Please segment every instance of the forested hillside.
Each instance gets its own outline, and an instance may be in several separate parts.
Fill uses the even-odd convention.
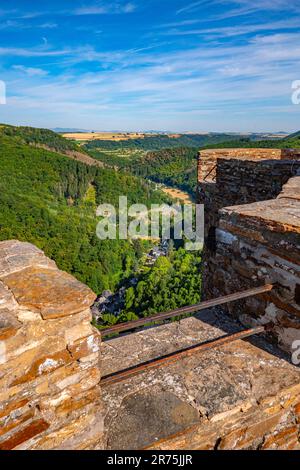
[[[0,135],[4,135],[17,138],[21,142],[38,146],[45,146],[62,153],[70,151],[76,151],[85,152],[85,150],[81,148],[76,144],[66,139],[60,135],[50,130],[46,129],[42,129],[30,127],[16,126],[12,126],[4,124],[0,125]]]
[[[130,173],[156,182],[175,187],[187,192],[192,196],[195,194],[196,180],[196,175],[198,147],[177,147],[179,148],[164,149],[146,152],[142,151],[129,149],[112,151],[98,150],[90,151],[91,155],[96,159],[101,161],[107,166],[113,166]]]
[[[103,202],[117,204],[119,194],[126,194],[130,204],[137,202],[148,204],[152,202],[159,203],[166,199],[158,192],[153,190],[146,182],[128,174],[123,175],[113,170],[91,167],[69,159],[67,157],[22,143],[19,137],[11,137],[1,134],[0,139],[0,239],[16,239],[32,242],[45,251],[47,255],[55,260],[60,268],[67,271],[86,283],[98,293],[105,289],[114,289],[119,282],[130,274],[142,251],[141,247],[145,242],[137,241],[133,243],[121,240],[110,240],[100,241],[96,236],[96,228],[97,220],[95,216],[96,205]]]
[[[196,187],[196,174],[197,164],[198,148],[190,148],[186,148],[166,149],[158,151],[149,152],[133,164],[129,166],[130,171],[137,175],[148,178],[154,181],[179,188],[194,196]]]

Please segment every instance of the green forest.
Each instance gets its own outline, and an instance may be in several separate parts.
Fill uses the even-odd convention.
[[[135,287],[130,287],[126,290],[125,305],[123,311],[117,316],[107,313],[102,315],[101,327],[106,327],[113,324],[136,319],[142,317],[147,317],[156,313],[172,310],[183,306],[195,304],[200,301],[201,285],[201,257],[199,253],[191,252],[187,252],[183,247],[176,250],[171,250],[168,256],[158,258],[153,267],[147,268],[146,266],[139,277],[139,281]]]
[[[100,160],[107,166],[114,166],[122,170],[149,180],[160,183],[179,188],[187,192],[193,197],[195,193],[197,165],[198,147],[177,147],[179,148],[164,149],[147,152],[129,149],[113,151],[98,150],[90,152],[93,157]]]
[[[75,143],[69,141],[62,136],[52,131],[47,129],[43,129],[28,127],[21,126],[19,127],[0,124],[0,134],[8,136],[17,139],[21,142],[26,144],[30,144],[38,146],[44,146],[52,149],[58,152],[64,153],[70,151],[77,151],[85,153],[85,150],[80,147]]]
[[[198,148],[187,147],[185,148],[165,149],[158,151],[147,152],[140,160],[129,166],[129,170],[133,173],[139,176],[150,179],[150,180],[179,188],[187,192],[192,196],[194,196],[196,188],[197,159],[198,155]]]
[[[138,241],[132,242],[125,240],[99,240],[96,235],[97,220],[95,214],[96,206],[103,202],[117,205],[119,194],[127,194],[129,204],[139,202],[148,205],[152,202],[157,203],[165,202],[166,198],[163,194],[155,190],[145,181],[128,174],[122,174],[113,170],[91,167],[58,154],[24,144],[17,138],[0,135],[0,240],[15,239],[32,242],[43,250],[51,258],[55,260],[60,268],[70,273],[89,286],[97,293],[105,289],[113,289],[131,273],[148,242]]]
[[[244,138],[236,140],[226,141],[220,143],[214,144],[210,144],[203,147],[206,148],[269,148],[288,149],[286,148],[295,149],[300,148],[300,132],[293,134],[281,139],[259,140],[252,140],[248,138]]]

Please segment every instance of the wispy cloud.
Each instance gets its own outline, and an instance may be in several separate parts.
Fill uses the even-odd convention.
[[[1,79],[7,82],[8,104],[0,109],[0,121],[24,122],[46,126],[137,129],[158,127],[182,130],[225,130],[292,129],[300,113],[300,108],[290,105],[291,82],[299,78],[300,62],[300,16],[288,14],[295,11],[299,1],[290,0],[289,6],[282,0],[252,0],[210,0],[179,2],[182,6],[177,17],[172,9],[164,8],[163,4],[176,2],[160,2],[162,10],[161,24],[152,16],[154,4],[158,4],[159,0],[108,1],[78,0],[67,10],[60,9],[57,0],[55,12],[43,10],[41,19],[21,19],[22,13],[1,18],[3,28],[20,29],[17,35],[1,33]],[[129,20],[127,15],[134,11],[138,16],[135,22]],[[243,17],[235,21],[225,21],[226,15]],[[267,12],[247,17],[243,16],[254,11]],[[96,15],[114,14],[115,18],[101,18]],[[64,24],[63,36],[60,29],[55,29],[57,24]],[[90,33],[102,31],[101,39]],[[38,37],[43,34],[49,38],[43,42]],[[32,34],[25,28],[33,28]]]
[[[248,24],[224,27],[205,28],[189,29],[178,29],[178,28],[165,31],[161,34],[171,36],[176,36],[203,35],[208,36],[211,38],[219,38],[239,36],[262,32],[284,30],[291,30],[300,28],[300,19],[294,18],[290,18],[292,19],[271,22]]]
[[[40,77],[45,76],[49,73],[48,72],[40,68],[28,67],[26,67],[22,65],[14,65],[13,68],[15,70],[25,74],[26,75],[30,77]]]
[[[196,12],[201,8],[209,5],[212,6],[221,6],[226,7],[226,11],[222,13],[217,13],[212,16],[216,19],[227,19],[252,14],[261,11],[284,11],[288,9],[291,12],[300,10],[300,6],[298,0],[210,0],[212,1],[204,0],[198,0],[184,6],[176,11],[177,14]]]
[[[40,24],[33,24],[28,22],[17,20],[7,20],[0,23],[0,30],[16,30],[37,29],[53,29],[58,27],[58,23],[48,22]]]
[[[77,74],[64,72],[55,78],[32,73],[31,77],[23,68],[18,67],[17,72],[24,72],[24,79],[10,85],[19,91],[11,97],[11,105],[16,108],[29,107],[33,115],[39,109],[47,110],[48,115],[55,114],[57,123],[60,116],[69,117],[72,126],[76,124],[72,114],[76,108],[81,117],[85,115],[91,128],[101,127],[100,116],[105,116],[105,125],[110,126],[117,125],[127,129],[130,124],[129,114],[146,126],[147,122],[155,124],[158,115],[170,120],[170,124],[184,118],[184,125],[188,126],[196,118],[205,119],[206,127],[220,119],[223,111],[227,113],[230,106],[231,123],[237,116],[247,115],[252,109],[259,113],[265,121],[267,113],[275,109],[295,116],[296,110],[289,106],[290,92],[290,84],[295,78],[295,71],[300,69],[300,39],[297,34],[289,33],[258,36],[241,45],[225,45],[190,48],[179,51],[160,53],[132,50],[100,52],[90,46],[78,49],[54,50],[40,50],[35,47],[31,54],[64,55],[61,59],[61,65],[73,60],[92,61],[101,65],[101,72]],[[269,125],[270,129],[274,125],[271,118]],[[240,129],[238,117],[235,125]],[[46,96],[51,96],[51,100],[45,100]],[[146,107],[148,118],[144,117]]]
[[[81,7],[74,10],[73,13],[75,15],[81,16],[88,15],[92,15],[115,14],[122,14],[131,13],[136,10],[136,4],[129,2],[125,3],[121,3],[99,4]]]
[[[46,22],[48,23],[44,23],[37,26],[38,28],[45,29],[54,29],[58,27],[58,24],[56,23],[50,22]]]
[[[52,49],[45,47],[38,46],[38,47],[29,48],[7,47],[0,47],[0,56],[19,57],[25,57],[29,58],[44,57],[61,56],[65,56],[75,52],[75,50],[65,49]]]
[[[208,1],[210,0],[199,0],[188,4],[183,7],[179,9],[178,9],[176,13],[178,14],[192,11],[210,3],[215,3],[213,0],[210,2]]]

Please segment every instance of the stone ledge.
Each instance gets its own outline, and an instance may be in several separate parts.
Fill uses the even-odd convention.
[[[7,275],[20,271],[27,267],[34,266],[46,267],[48,268],[57,269],[56,263],[45,256],[42,250],[39,249],[35,246],[27,242],[21,242],[17,240],[8,240],[0,242],[0,279]]]
[[[59,270],[54,262],[47,258],[42,251],[30,244],[12,240],[14,241],[8,241],[0,242],[0,278],[2,282],[0,284],[0,311],[6,308],[10,311],[14,311],[18,305],[24,309],[28,309],[41,315],[44,320],[62,317],[74,314],[89,308],[97,296],[88,287],[77,280],[72,276]],[[3,334],[8,325],[1,321],[0,326]]]
[[[73,276],[58,270],[41,267],[30,267],[4,277],[3,280],[14,296],[20,306],[39,312],[44,319],[51,319],[65,316],[77,313],[90,307],[96,296],[88,287],[76,280]]]
[[[292,233],[300,233],[300,177],[295,177],[290,179],[281,192],[277,199],[270,200],[241,205],[226,207],[220,210],[221,219],[226,218],[231,219],[235,222],[237,218],[244,222],[249,222],[254,226],[256,220],[258,225],[262,225],[264,230],[270,230],[275,232]]]

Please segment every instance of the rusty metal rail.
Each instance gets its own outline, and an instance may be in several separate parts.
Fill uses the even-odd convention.
[[[217,164],[213,166],[210,170],[205,176],[203,180],[204,181],[208,180],[207,179],[217,167]],[[216,175],[215,178],[213,179],[216,179]]]
[[[194,345],[184,349],[175,351],[171,353],[128,368],[105,376],[101,379],[100,384],[102,387],[121,382],[146,371],[160,368],[176,361],[192,355],[216,348],[229,343],[268,331],[269,325],[266,326],[259,326],[257,327],[221,337],[214,340]]]
[[[266,285],[254,288],[206,301],[190,306],[179,308],[171,311],[159,313],[151,316],[128,322],[116,325],[112,327],[102,330],[101,333],[102,338],[106,337],[110,335],[127,331],[143,326],[146,324],[165,320],[176,317],[179,317],[189,313],[198,312],[213,307],[238,300],[269,292],[273,289],[273,284],[266,284]]]

